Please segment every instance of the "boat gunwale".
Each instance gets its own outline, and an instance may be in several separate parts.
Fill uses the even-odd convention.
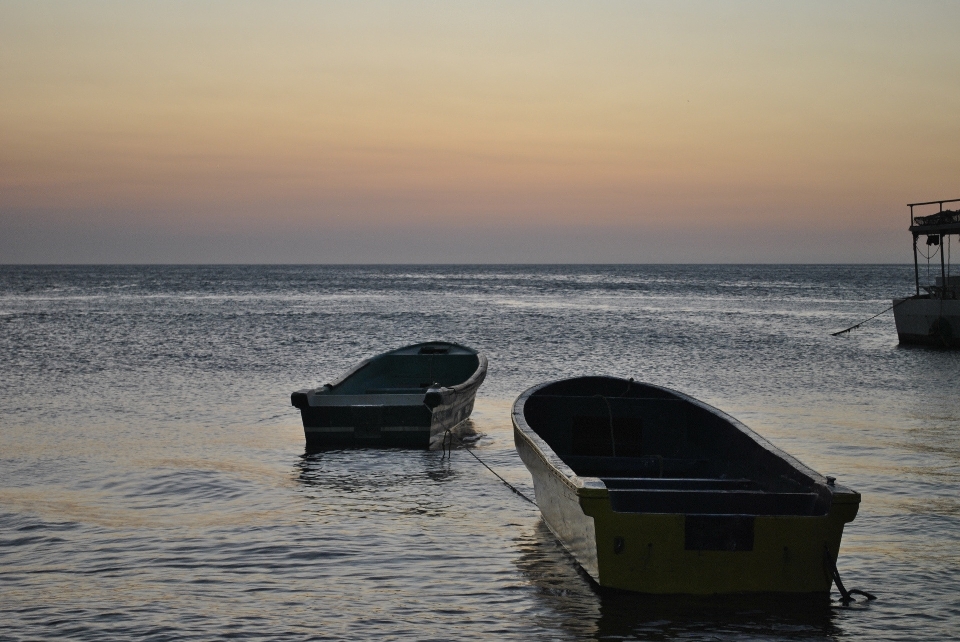
[[[524,408],[528,399],[541,389],[557,383],[582,379],[605,379],[626,382],[623,378],[606,375],[585,375],[541,383],[526,390],[515,400],[512,410],[512,417],[516,434],[520,434],[533,448],[538,455],[568,486],[577,491],[578,495],[592,495],[599,492],[605,494],[609,490],[600,477],[580,477],[553,450],[549,445],[527,422],[524,415]],[[633,382],[667,393],[704,410],[723,420],[801,474],[806,476],[817,491],[827,493],[835,498],[838,493],[843,494],[847,493],[859,496],[855,491],[839,485],[829,486],[827,478],[804,464],[793,456],[785,452],[732,416],[700,400],[670,388],[640,381]]]
[[[477,350],[458,343],[446,341],[427,341],[404,346],[369,357],[361,361],[337,378],[324,385],[307,390],[314,393],[326,388],[334,395],[346,397],[357,396],[333,392],[337,387],[371,363],[377,360],[404,350],[422,346],[442,344],[462,348],[472,353],[478,357],[478,366],[468,379],[454,386],[442,386],[437,389],[442,391],[446,390],[458,393],[468,389],[475,385],[479,386],[485,377],[488,366],[488,361],[484,354]]]

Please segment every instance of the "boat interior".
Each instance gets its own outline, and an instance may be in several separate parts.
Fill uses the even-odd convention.
[[[452,387],[465,382],[477,371],[480,362],[476,351],[454,344],[438,342],[405,347],[373,358],[359,369],[327,389],[328,394],[345,395],[388,394],[410,394],[423,393],[430,387]],[[318,393],[325,393],[322,388]]]
[[[598,477],[609,490],[612,508],[618,512],[636,512],[726,515],[823,515],[829,510],[830,492],[821,492],[814,480],[767,445],[762,444],[725,416],[659,387],[616,378],[586,377],[555,382],[534,392],[526,401],[522,412],[528,425],[578,477]]]

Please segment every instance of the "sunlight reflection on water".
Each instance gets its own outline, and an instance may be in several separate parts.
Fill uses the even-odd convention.
[[[960,626],[960,521],[960,403],[948,384],[960,369],[958,353],[897,348],[891,319],[883,317],[849,337],[831,338],[828,332],[873,314],[910,286],[913,272],[898,266],[699,266],[323,268],[271,267],[0,268],[0,350],[8,358],[0,376],[0,611],[6,635],[17,638],[138,639],[282,638],[307,639],[883,639],[950,638]],[[518,488],[532,495],[530,477],[514,450],[508,410],[517,393],[540,381],[591,372],[629,376],[682,390],[724,410],[822,474],[831,474],[863,494],[860,514],[845,530],[839,565],[846,583],[876,592],[880,599],[843,608],[836,602],[778,597],[656,598],[598,591],[551,536],[537,513],[464,452],[356,451],[306,455],[297,410],[289,406],[290,391],[330,380],[362,357],[428,337],[459,340],[486,351],[491,367],[474,411],[475,452]]]

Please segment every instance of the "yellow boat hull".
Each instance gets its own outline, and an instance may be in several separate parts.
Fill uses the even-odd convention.
[[[579,503],[585,517],[592,519],[594,524],[598,575],[594,579],[602,586],[646,593],[709,594],[755,592],[812,593],[830,591],[833,576],[823,556],[827,550],[835,564],[844,525],[855,517],[859,504],[837,504],[826,516],[754,516],[753,550],[686,550],[685,541],[687,516],[675,514],[629,514],[612,512],[609,498],[581,496]]]
[[[685,511],[670,503],[662,513],[629,506],[613,496],[641,495],[646,491],[616,491],[606,485],[617,480],[577,475],[524,420],[525,401],[538,387],[522,395],[513,408],[514,434],[517,451],[532,475],[537,502],[546,525],[583,568],[600,586],[650,594],[829,593],[844,526],[857,516],[861,495],[811,470],[763,440],[743,425],[698,401],[703,410],[715,413],[729,424],[729,429],[757,444],[755,456],[767,466],[779,465],[778,471],[795,472],[795,479],[806,480],[819,508],[806,514]],[[662,473],[660,479],[649,480],[670,482]],[[725,494],[711,491],[711,498]]]

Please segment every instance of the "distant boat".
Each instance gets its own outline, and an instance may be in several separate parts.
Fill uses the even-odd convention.
[[[432,438],[437,438],[469,417],[472,411],[477,390],[486,376],[487,359],[475,350],[455,343],[436,341],[413,345],[388,352],[363,361],[336,380],[317,388],[294,392],[291,396],[292,405],[300,409],[308,449],[355,447],[376,447],[429,448]]]
[[[751,592],[829,593],[844,525],[856,517],[861,495],[809,469],[731,417],[687,395],[658,386],[609,377],[582,377],[543,384],[527,390],[516,400],[512,412],[516,449],[532,475],[537,501],[546,524],[587,573],[601,586],[654,594],[713,594]]]
[[[916,294],[908,298],[893,299],[893,308],[898,336],[900,344],[923,344],[948,348],[960,348],[960,276],[950,276],[949,249],[951,235],[960,233],[960,210],[943,210],[943,204],[960,202],[960,198],[949,200],[909,204],[911,223],[909,229],[913,237]],[[921,285],[918,255],[918,243],[920,236],[926,236],[927,259],[939,254],[939,274],[932,284]],[[939,205],[940,212],[926,216],[914,216],[913,207]]]

